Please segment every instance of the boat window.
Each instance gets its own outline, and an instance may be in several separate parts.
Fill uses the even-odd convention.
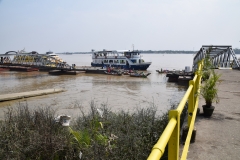
[[[136,60],[130,60],[134,63],[136,63]]]
[[[119,63],[118,60],[114,60],[114,63]]]
[[[109,60],[109,63],[113,63],[113,60]]]
[[[108,60],[104,60],[104,63],[108,63]]]
[[[125,64],[125,60],[120,60],[120,64]]]

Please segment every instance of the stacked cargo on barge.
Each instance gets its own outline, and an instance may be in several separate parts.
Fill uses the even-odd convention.
[[[91,66],[96,67],[112,67],[129,70],[147,70],[147,69],[151,64],[151,62],[145,62],[142,58],[142,56],[139,51],[133,51],[128,50],[122,51],[110,50],[96,51],[92,50],[92,59]]]

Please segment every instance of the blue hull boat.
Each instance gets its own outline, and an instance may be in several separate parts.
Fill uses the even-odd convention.
[[[92,59],[91,66],[94,67],[111,67],[128,70],[147,70],[147,69],[151,64],[151,62],[144,62],[144,61],[141,56],[139,51],[116,51],[112,50],[110,51],[104,50],[102,51],[93,51],[92,54]]]

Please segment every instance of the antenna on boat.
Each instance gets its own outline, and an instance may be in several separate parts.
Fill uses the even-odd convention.
[[[134,52],[134,44],[132,44],[133,50]]]

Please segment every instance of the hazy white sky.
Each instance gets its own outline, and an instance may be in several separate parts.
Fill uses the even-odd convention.
[[[125,49],[132,49],[132,44],[134,44],[134,49],[145,50],[199,50],[202,45],[232,45],[233,48],[240,48],[240,0],[0,0],[0,53],[4,53],[10,50],[16,51],[25,48],[26,51],[35,51],[42,53],[50,50],[56,52],[72,52],[108,49],[114,49],[118,50]]]

